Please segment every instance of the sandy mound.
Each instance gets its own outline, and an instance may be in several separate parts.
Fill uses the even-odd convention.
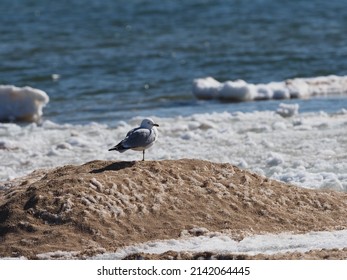
[[[211,231],[225,232],[232,235],[236,239],[241,239],[246,235],[270,232],[274,233],[286,231],[299,232],[342,229],[347,227],[347,194],[328,191],[314,191],[286,185],[240,169],[229,164],[218,164],[205,161],[184,159],[173,161],[117,162],[93,161],[80,166],[66,166],[47,171],[38,171],[25,178],[12,182],[12,188],[0,190],[0,256],[24,256],[30,258],[37,258],[37,254],[58,251],[76,251],[81,258],[106,251],[114,251],[119,247],[150,240],[178,238],[182,232],[196,228],[205,228]]]

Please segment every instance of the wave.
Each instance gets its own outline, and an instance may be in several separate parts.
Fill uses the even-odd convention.
[[[234,102],[279,99],[302,98],[309,98],[315,96],[319,96],[341,94],[347,94],[347,76],[339,76],[332,75],[327,76],[308,78],[299,78],[289,79],[279,82],[272,82],[265,84],[256,84],[248,83],[243,80],[227,81],[223,83],[218,81],[212,77],[200,78],[194,80],[192,90],[193,94],[199,99],[206,99],[204,100],[215,99]]]
[[[45,105],[49,102],[49,97],[46,92],[38,89],[32,88],[27,86],[22,88],[11,85],[0,85],[0,121],[26,121],[30,122],[37,121],[42,115],[42,110]]]

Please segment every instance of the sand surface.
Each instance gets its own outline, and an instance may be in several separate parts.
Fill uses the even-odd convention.
[[[228,234],[236,240],[241,240],[246,236],[257,234],[286,232],[301,233],[312,231],[324,231],[347,229],[347,193],[310,190],[289,185],[254,174],[231,165],[198,160],[183,159],[176,160],[129,162],[94,161],[75,166],[70,165],[48,170],[39,170],[27,176],[5,183],[0,189],[0,257],[24,257],[34,259],[45,253],[60,251],[73,252],[79,258],[86,258],[100,253],[115,251],[121,247],[153,240],[178,238],[187,232],[193,236],[200,233],[195,228],[205,228],[210,231]],[[206,252],[199,254],[167,252],[161,255],[144,254],[128,258],[156,258],[169,259],[216,258],[305,259],[347,258],[346,250],[323,250],[304,253],[265,256],[219,255]]]

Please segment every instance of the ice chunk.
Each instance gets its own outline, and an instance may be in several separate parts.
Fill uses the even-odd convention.
[[[255,92],[255,88],[253,84],[249,84],[242,80],[238,80],[233,82],[231,81],[225,82],[220,91],[220,99],[226,100],[243,101],[249,101],[254,99]]]
[[[276,113],[282,116],[283,117],[291,117],[298,114],[299,106],[299,104],[287,104],[281,103],[276,111]]]
[[[206,77],[208,78],[195,79],[193,82],[193,93],[200,99],[211,99],[215,98],[219,91],[219,89],[221,85],[221,83],[211,77]]]
[[[9,85],[0,85],[0,121],[30,121],[28,122],[37,121],[42,115],[42,108],[49,102],[49,98],[47,94],[42,90],[36,89],[30,87],[26,87],[20,88],[15,86]]]

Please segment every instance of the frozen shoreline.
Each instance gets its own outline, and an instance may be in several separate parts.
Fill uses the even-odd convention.
[[[107,252],[95,256],[91,259],[122,259],[133,254],[162,254],[169,251],[176,252],[184,252],[195,253],[210,252],[213,254],[236,254],[254,256],[260,254],[269,255],[293,253],[295,252],[306,253],[312,250],[326,250],[347,248],[347,230],[341,230],[339,231],[331,231],[311,232],[304,234],[294,234],[288,233],[256,235],[247,237],[240,241],[233,240],[231,237],[218,233],[207,234],[203,236],[186,238],[173,239],[169,240],[153,241],[126,247],[119,250],[113,253]],[[56,253],[44,254],[38,256],[44,259],[54,256]],[[71,253],[66,252],[66,257],[71,257]],[[65,254],[61,252],[62,258]]]
[[[199,114],[186,117],[164,118],[152,117],[160,125],[158,142],[148,151],[148,160],[155,160],[189,158],[204,159],[209,161],[230,163],[275,179],[309,188],[347,191],[347,163],[343,160],[347,158],[347,144],[345,137],[347,118],[347,110],[342,110],[331,115],[323,112],[313,113],[296,113],[296,107],[281,107],[276,111],[221,113]],[[0,182],[22,176],[37,169],[50,168],[67,164],[77,164],[96,159],[132,161],[141,159],[141,155],[133,150],[122,154],[106,151],[125,135],[130,128],[138,125],[142,117],[137,117],[127,122],[121,122],[115,127],[94,123],[86,125],[62,125],[46,121],[39,125],[34,123],[24,126],[11,123],[0,124],[0,153],[3,163],[0,167]],[[291,117],[282,117],[283,110],[290,113]]]

